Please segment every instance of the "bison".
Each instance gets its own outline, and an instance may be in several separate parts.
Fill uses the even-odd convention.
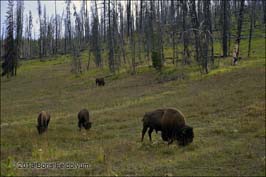
[[[82,127],[82,126],[87,130],[91,128],[91,124],[92,124],[89,120],[89,111],[86,109],[82,109],[78,114],[78,125],[80,132]]]
[[[104,78],[96,78],[95,81],[96,82],[96,86],[104,86],[105,84]]]
[[[149,137],[151,142],[151,134],[155,128],[156,133],[158,132],[156,131],[161,131],[161,136],[163,140],[168,142],[168,144],[170,144],[175,140],[179,141],[179,145],[183,145],[184,146],[192,142],[194,137],[193,128],[187,125],[186,126],[184,115],[178,110],[172,108],[168,108],[164,109],[158,109],[154,111],[146,113],[144,116],[143,120],[142,141],[145,134],[148,128],[149,128]]]
[[[38,116],[37,121],[37,127],[36,125],[39,134],[41,134],[45,132],[48,128],[49,120],[50,122],[50,117],[51,117],[49,113],[44,111],[41,111]]]

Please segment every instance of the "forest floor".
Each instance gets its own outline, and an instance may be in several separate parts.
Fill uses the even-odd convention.
[[[37,61],[27,61],[23,62],[16,77],[10,79],[2,78],[1,83],[1,175],[72,175],[169,175],[221,175],[225,176],[234,175],[265,175],[265,39],[259,39],[254,42],[254,49],[249,59],[243,51],[243,59],[235,66],[230,66],[231,58],[220,59],[219,68],[213,69],[206,75],[202,75],[197,71],[188,68],[184,74],[184,80],[180,75],[180,70],[172,66],[166,66],[160,74],[147,66],[139,67],[135,76],[125,72],[106,78],[106,87],[95,87],[95,77],[101,75],[101,69],[92,69],[78,77],[70,73],[70,61],[68,57],[60,57],[43,62]],[[153,141],[149,142],[147,134],[143,143],[140,142],[142,126],[142,118],[145,112],[163,107],[174,107],[180,109],[186,117],[187,124],[194,127],[195,137],[193,143],[185,147],[181,147],[175,144],[169,145],[161,140],[160,133],[152,135]],[[88,163],[90,167],[82,169],[30,169],[18,169],[18,162],[65,162]],[[88,131],[83,130],[79,133],[77,125],[77,112],[83,108],[89,109],[91,114],[92,128]],[[36,127],[37,114],[42,110],[50,111],[51,117],[48,132],[40,136],[37,132]]]

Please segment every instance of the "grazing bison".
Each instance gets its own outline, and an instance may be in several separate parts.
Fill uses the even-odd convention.
[[[92,124],[89,120],[89,113],[87,109],[82,109],[78,114],[78,125],[80,132],[82,127],[82,126],[87,130],[91,128],[91,124]]]
[[[179,111],[175,109],[171,108],[168,108],[164,109],[158,109],[154,111],[145,114],[143,120],[142,141],[145,134],[147,130],[148,127],[149,129],[149,136],[151,141],[151,134],[154,128],[156,131],[161,131],[161,136],[164,141],[168,141],[168,144],[170,144],[175,140],[179,141],[179,145],[183,145],[184,146],[192,142],[194,137],[193,128],[186,125],[184,115]]]
[[[36,125],[39,134],[42,134],[43,133],[47,130],[51,115],[50,117],[50,114],[44,111],[41,111],[38,116],[37,121],[37,127]]]
[[[96,78],[95,83],[96,81],[96,86],[104,86],[105,84],[104,78]]]

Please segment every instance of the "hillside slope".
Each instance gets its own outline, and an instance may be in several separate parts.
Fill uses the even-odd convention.
[[[60,60],[40,63],[34,62],[23,65],[18,76],[10,80],[2,79],[1,84],[1,171],[2,175],[249,175],[265,175],[265,58],[258,58],[251,61],[244,61],[238,66],[215,70],[208,75],[167,82],[158,82],[158,75],[151,69],[142,72],[134,76],[123,75],[118,78],[108,78],[106,87],[95,87],[94,80],[95,75],[85,74],[79,77],[74,77],[69,71],[68,63]],[[185,114],[188,124],[194,127],[195,137],[194,141],[190,146],[180,147],[174,144],[169,146],[161,140],[159,133],[154,133],[152,143],[145,137],[144,143],[140,143],[142,124],[141,120],[144,113],[162,107],[175,107],[181,110]],[[85,169],[19,169],[12,165],[18,162],[77,162],[90,164],[89,168]],[[77,112],[83,108],[87,108],[91,111],[93,124],[91,130],[79,132],[77,125]],[[41,136],[37,135],[36,124],[37,113],[44,109],[52,114],[48,132]]]

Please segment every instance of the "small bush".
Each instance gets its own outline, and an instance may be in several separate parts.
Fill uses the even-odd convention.
[[[160,57],[160,53],[156,51],[152,51],[152,64],[155,69],[160,70],[161,70],[162,66],[162,62]]]

